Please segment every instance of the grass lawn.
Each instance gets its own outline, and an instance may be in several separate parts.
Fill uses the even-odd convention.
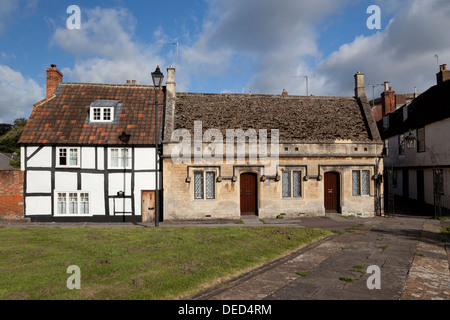
[[[199,227],[177,228],[2,228],[0,230],[0,299],[56,299],[60,300],[85,299],[120,299],[149,300],[186,298],[192,295],[295,250],[332,233],[325,230],[282,227],[227,227],[207,228]],[[68,290],[66,282],[71,275],[67,273],[67,268],[71,265],[77,265],[81,271],[81,289]]]

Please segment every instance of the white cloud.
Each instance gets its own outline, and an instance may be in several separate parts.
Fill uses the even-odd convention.
[[[14,120],[21,117],[28,119],[29,116],[33,108],[33,104],[44,98],[44,88],[40,87],[34,80],[24,78],[20,72],[16,71],[5,65],[0,65],[0,123],[13,123]]]
[[[299,89],[298,81],[292,79],[297,75],[310,74],[310,66],[305,62],[308,57],[318,58],[321,54],[316,42],[317,34],[315,29],[326,17],[339,11],[346,0],[339,1],[323,0],[314,1],[298,0],[249,0],[245,1],[235,0],[209,0],[209,13],[204,22],[202,31],[191,46],[186,46],[181,49],[183,65],[187,68],[207,76],[218,76],[232,73],[237,57],[242,58],[252,66],[253,76],[243,90],[244,92],[281,93],[282,88],[303,95],[304,88]]]
[[[415,86],[421,93],[437,83],[435,75],[439,70],[434,55],[439,54],[441,63],[450,62],[450,44],[447,40],[450,36],[450,2],[441,0],[434,0],[424,1],[416,0],[406,2],[391,8],[394,12],[394,17],[386,28],[370,36],[358,36],[353,42],[343,45],[318,65],[317,72],[327,77],[324,94],[352,95],[353,83],[351,76],[358,71],[364,72],[366,76],[366,85],[369,90],[368,95],[372,98],[372,88],[367,84],[376,84],[389,81],[397,93],[412,93]],[[378,94],[382,89],[377,89]]]
[[[61,48],[75,56],[77,61],[73,67],[62,68],[62,72],[72,81],[108,83],[123,83],[127,80],[136,80],[141,84],[151,84],[151,74],[155,69],[157,64],[164,65],[165,61],[158,54],[158,46],[145,45],[135,38],[135,30],[136,20],[128,9],[105,9],[97,7],[93,9],[83,9],[82,13],[81,30],[70,30],[66,28],[57,28],[52,39],[52,44]],[[159,38],[162,33],[157,31],[154,36]]]

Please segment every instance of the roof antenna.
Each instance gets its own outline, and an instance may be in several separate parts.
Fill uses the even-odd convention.
[[[177,68],[178,58],[179,48],[179,44],[178,42],[174,42],[172,43],[158,43],[158,45],[176,45],[177,51],[176,58],[175,71],[176,73]]]
[[[440,70],[439,63],[439,56],[440,55],[436,54],[433,56],[436,58],[437,62],[438,70]]]

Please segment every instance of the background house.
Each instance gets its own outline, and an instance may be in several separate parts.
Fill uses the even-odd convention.
[[[379,178],[383,171],[382,155],[382,143],[365,92],[363,73],[355,75],[355,97],[309,97],[289,96],[286,91],[279,95],[175,93],[174,70],[168,70],[167,101],[163,147],[164,195],[164,219],[239,218],[243,215],[257,215],[262,218],[283,214],[287,216],[323,215],[327,212],[371,216],[382,210],[381,184]],[[267,132],[267,145],[258,144],[259,150],[266,147],[268,158],[256,157],[257,150],[252,148],[252,141],[263,141]],[[245,136],[245,142],[233,138],[231,144],[227,143],[228,134],[240,130]],[[226,150],[232,147],[231,158],[225,158]],[[278,130],[279,136],[275,138],[273,129]],[[180,148],[187,145],[180,153]]]
[[[62,83],[63,75],[53,64],[47,71],[47,97],[35,105],[20,140],[22,169],[24,173],[24,208],[25,216],[33,221],[147,221],[154,218],[155,184],[155,175],[157,171],[155,160],[155,91],[153,86],[138,85],[133,81],[128,81],[126,85],[71,83]],[[164,100],[165,91],[163,87],[158,93],[160,101]],[[158,124],[162,122],[163,109],[159,111]],[[160,124],[156,130],[161,130]]]
[[[393,210],[392,203],[394,195],[432,205],[436,204],[438,208],[450,209],[450,144],[448,140],[450,133],[450,109],[448,105],[450,100],[450,73],[446,65],[442,65],[440,71],[437,75],[437,84],[415,99],[409,104],[405,105],[398,109],[384,114],[383,119],[377,122],[381,137],[384,141],[386,151],[384,161],[386,174],[388,173],[386,185],[386,195],[392,195],[386,206],[386,210]]]

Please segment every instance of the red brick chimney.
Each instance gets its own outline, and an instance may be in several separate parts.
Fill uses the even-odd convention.
[[[392,87],[388,87],[389,82],[385,82],[385,90],[381,95],[382,110],[382,114],[383,116],[390,113],[394,112],[396,109],[396,98],[395,91],[392,90]]]
[[[437,84],[440,84],[446,81],[450,80],[450,70],[447,70],[447,66],[448,65],[444,64],[440,66],[440,71],[437,75]]]
[[[283,89],[282,96],[288,96],[288,93],[286,89]]]
[[[52,96],[58,85],[63,79],[63,75],[56,67],[56,65],[52,64],[51,67],[46,69],[47,75],[47,79],[46,88],[47,86],[46,93],[46,97],[48,98]]]

